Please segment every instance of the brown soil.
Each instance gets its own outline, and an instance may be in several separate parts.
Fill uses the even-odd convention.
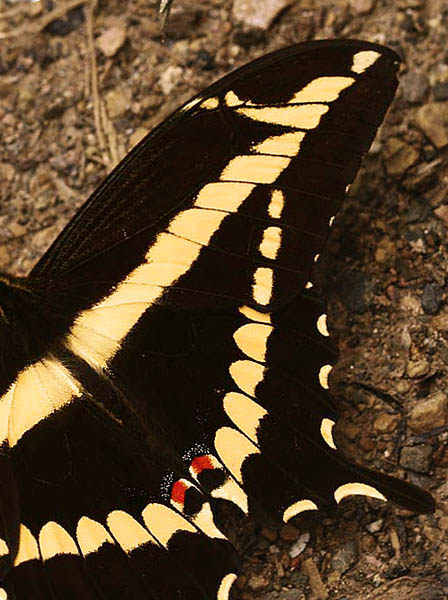
[[[396,100],[337,220],[316,274],[329,300],[330,330],[337,336],[342,358],[333,372],[332,391],[341,400],[342,414],[338,427],[338,442],[354,459],[417,483],[434,493],[438,508],[433,516],[416,516],[390,505],[358,500],[346,501],[334,515],[309,515],[277,532],[249,526],[238,539],[246,560],[239,584],[243,599],[434,600],[448,598],[448,540],[447,425],[448,311],[446,286],[448,206],[448,6],[445,0],[335,0],[327,5],[319,0],[281,1],[175,0],[165,39],[160,33],[155,0],[111,0],[99,4],[90,19],[87,0],[68,14],[64,2],[0,2],[0,268],[24,275],[85,198],[133,143],[186,99],[234,67],[268,51],[311,38],[350,37],[379,42],[397,49],[403,57],[402,83]],[[277,18],[258,29],[237,22],[237,14],[248,20],[256,14],[261,24],[272,7]],[[57,19],[48,9],[61,9]]]

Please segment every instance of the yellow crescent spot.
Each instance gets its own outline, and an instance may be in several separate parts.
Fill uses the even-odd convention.
[[[332,430],[335,424],[331,419],[325,418],[321,421],[320,430],[322,437],[329,447],[335,450],[337,449],[333,439]]]
[[[284,511],[283,516],[283,520],[285,523],[298,514],[310,510],[318,510],[317,505],[312,501],[308,499],[304,499],[299,501],[298,501],[290,506]]]
[[[233,584],[237,580],[237,575],[233,573],[228,573],[222,580],[217,593],[217,600],[228,600],[229,598],[230,590]]]
[[[333,367],[330,365],[325,365],[320,369],[319,374],[319,382],[321,386],[325,389],[329,388],[328,382],[328,378],[331,371]]]
[[[387,498],[378,490],[372,486],[366,484],[360,483],[348,483],[338,487],[334,493],[334,496],[337,503],[340,503],[343,498],[350,495],[363,495],[382,500],[387,502]]]
[[[327,316],[324,312],[322,315],[320,315],[317,321],[317,328],[320,334],[327,337],[329,334],[327,326]]]

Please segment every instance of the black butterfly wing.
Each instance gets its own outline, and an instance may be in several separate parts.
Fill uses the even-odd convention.
[[[35,307],[31,336],[27,336],[28,316],[14,325],[23,344],[4,358],[5,372],[2,382],[6,403],[4,455],[15,476],[15,516],[7,538],[11,567],[4,583],[12,597],[59,598],[226,598],[236,571],[231,549],[212,519],[220,503],[230,501],[266,520],[285,521],[301,511],[329,506],[354,493],[392,498],[415,510],[431,510],[430,497],[409,485],[349,465],[335,450],[330,431],[336,415],[326,391],[328,373],[336,357],[325,335],[324,308],[312,292],[301,293],[333,217],[385,112],[396,87],[397,56],[372,44],[344,41],[307,44],[277,52],[247,66],[215,84],[156,129],[117,168],[68,225],[25,282],[12,282],[15,303],[2,303],[7,318],[17,305]]]

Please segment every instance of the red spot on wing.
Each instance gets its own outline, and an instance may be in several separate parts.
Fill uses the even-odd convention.
[[[171,491],[171,499],[172,501],[182,505],[184,504],[185,496],[186,491],[188,487],[186,483],[181,481],[176,481],[173,485]]]
[[[211,459],[208,455],[205,455],[194,458],[191,463],[191,467],[195,474],[198,475],[204,470],[209,469],[213,469],[215,468]]]

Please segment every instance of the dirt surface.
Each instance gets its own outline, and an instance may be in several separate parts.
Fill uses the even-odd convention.
[[[278,532],[258,529],[251,523],[238,538],[246,562],[239,583],[242,599],[281,600],[440,600],[448,597],[448,450],[448,377],[448,315],[446,276],[448,260],[448,0],[335,0],[327,6],[320,0],[175,0],[166,36],[161,36],[155,0],[111,1],[99,3],[92,14],[87,1],[71,2],[72,13],[63,2],[0,2],[0,269],[24,275],[77,208],[116,162],[140,137],[184,101],[227,71],[263,53],[296,42],[319,38],[354,37],[389,45],[404,57],[400,91],[336,222],[316,275],[328,298],[330,331],[337,336],[342,357],[332,373],[332,391],[340,401],[341,413],[337,434],[337,443],[358,461],[413,481],[434,493],[437,503],[435,515],[417,516],[378,501],[346,500],[335,515],[309,514]]]

